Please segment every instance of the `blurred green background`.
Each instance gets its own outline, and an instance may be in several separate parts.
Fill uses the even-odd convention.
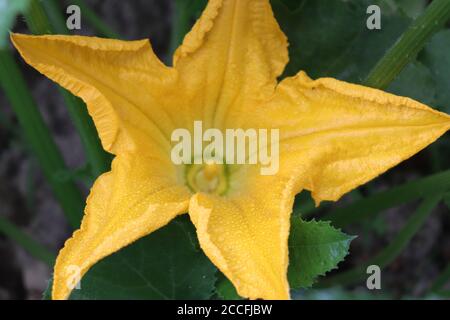
[[[0,0],[0,32],[3,61],[0,65],[3,87],[0,91],[0,299],[40,299],[50,277],[54,257],[72,231],[80,209],[65,198],[65,193],[74,193],[83,200],[93,179],[108,168],[110,157],[98,149],[98,140],[81,102],[24,64],[7,40],[7,30],[26,33],[68,33],[130,39],[150,38],[154,49],[160,59],[170,64],[171,55],[206,3],[202,0],[130,0],[42,1],[33,9],[34,1]],[[450,139],[448,133],[424,151],[368,184],[354,191],[336,203],[326,203],[315,209],[308,193],[299,194],[293,212],[307,219],[331,220],[333,225],[359,237],[352,242],[349,255],[338,269],[316,283],[312,289],[295,290],[292,297],[303,299],[370,299],[449,298],[450,294],[447,284],[450,273]],[[424,0],[273,0],[272,4],[277,18],[290,43],[290,62],[283,77],[304,70],[313,78],[329,76],[356,83],[365,83],[370,72],[415,20],[423,14],[429,2]],[[412,52],[407,65],[393,81],[388,81],[387,91],[410,97],[450,114],[450,31],[447,24],[427,39],[418,54]],[[55,145],[44,145],[41,140],[29,136],[23,127],[14,104],[24,107],[36,107],[49,131],[42,135],[53,138]],[[370,291],[365,287],[365,266],[372,263],[382,266],[382,289]],[[66,6],[77,3],[82,9],[81,30],[68,31],[65,27]],[[375,3],[382,8],[381,30],[366,29],[367,7]],[[233,290],[220,276],[204,280],[218,289],[212,298],[233,297]],[[47,25],[32,23],[39,20],[40,8],[47,18]],[[52,150],[57,150],[61,156],[49,159]]]

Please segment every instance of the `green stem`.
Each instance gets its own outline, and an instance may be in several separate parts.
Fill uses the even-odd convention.
[[[32,97],[20,70],[15,62],[11,53],[7,50],[0,50],[0,82],[7,96],[23,130],[24,135],[37,158],[43,170],[44,175],[49,183],[56,198],[59,202],[73,227],[78,226],[82,216],[84,204],[84,198],[80,191],[72,181],[63,178],[68,171],[62,156],[51,135]]]
[[[367,277],[366,270],[369,265],[378,265],[381,269],[388,265],[400,254],[423,224],[426,219],[442,198],[442,194],[450,188],[450,170],[382,192],[365,199],[361,199],[346,207],[336,209],[323,218],[327,220],[332,220],[333,224],[339,227],[362,220],[383,210],[422,197],[427,197],[394,240],[384,250],[364,264],[353,269],[326,279],[319,283],[319,287],[326,287],[336,285],[348,285],[362,280]],[[434,0],[420,17],[416,19],[371,71],[363,84],[375,88],[384,89],[394,80],[407,64],[411,62],[432,36],[436,32],[450,19],[450,0]]]
[[[27,11],[25,16],[26,22],[30,31],[34,34],[49,34],[53,33],[53,29],[51,24],[42,5],[39,0],[31,0]]]
[[[404,68],[409,63],[413,60],[426,43],[450,18],[450,0],[434,0],[427,8],[425,12],[414,21],[393,46],[376,65],[365,80],[364,84],[376,88],[386,88]]]
[[[320,282],[318,287],[327,287],[337,285],[348,285],[356,283],[367,277],[366,270],[369,265],[377,265],[382,269],[395,260],[406,247],[412,238],[418,231],[436,206],[438,205],[442,198],[442,194],[433,195],[425,199],[413,215],[409,219],[405,226],[390,244],[377,255],[362,265],[350,270],[325,279],[321,282]]]
[[[43,6],[45,12],[52,27],[51,30],[55,31],[59,34],[67,34],[69,33],[66,25],[66,21],[63,15],[64,11],[62,11],[62,8],[58,2],[58,0],[42,0],[41,2]]]
[[[74,96],[69,92],[63,88],[59,87],[61,93],[67,106],[70,115],[79,134],[85,150],[89,162],[91,166],[93,176],[96,177],[110,169],[111,156],[103,150],[98,134],[92,119],[88,113],[87,109],[82,100]],[[26,20],[31,32],[36,35],[51,33],[55,33],[65,34],[68,32],[64,24],[59,21],[62,18],[57,16],[58,10],[56,2],[48,0],[44,2],[47,8],[52,13],[55,29],[51,24],[41,3],[37,0],[32,0],[28,11],[26,14]]]
[[[95,12],[86,4],[84,0],[72,0],[70,4],[77,5],[80,9],[83,19],[85,18],[94,29],[99,34],[108,38],[119,39],[123,37],[113,30],[99,18]],[[64,15],[63,16],[64,11],[58,2],[58,0],[43,0],[42,3],[43,6],[54,31],[59,34],[69,34],[69,30],[67,29],[66,22]]]
[[[68,91],[59,86],[59,88],[69,112],[69,114],[80,136],[80,138],[86,152],[87,157],[90,164],[91,173],[95,179],[103,173],[110,170],[111,159],[111,155],[104,151],[102,146],[96,129],[92,119],[87,111],[87,107],[81,99],[72,95],[69,91]]]
[[[409,62],[411,62],[433,34],[441,28],[444,23],[450,19],[450,0],[434,0],[427,8],[423,14],[415,20],[407,30],[376,65],[372,70],[364,82],[365,85],[381,89],[385,88],[390,84]],[[438,190],[448,190],[450,187],[450,170],[442,173],[400,186],[372,196],[368,198],[359,200],[346,207],[335,209],[324,217],[325,220],[331,220],[334,225],[341,227],[348,224],[359,221],[365,218],[376,214],[382,210],[419,198]]]
[[[301,193],[296,196],[293,208],[293,214],[295,215],[299,215],[303,218],[307,218],[308,217],[314,212],[315,208],[315,204],[313,199],[312,198],[310,193],[306,191],[302,191]]]
[[[327,214],[323,219],[332,221],[333,225],[339,227],[343,227],[349,224],[354,223],[375,215],[381,211],[392,207],[441,192],[444,192],[450,189],[450,169],[449,170],[436,174],[392,188],[386,191],[380,192],[364,199],[359,200],[345,207],[335,209]]]
[[[189,1],[174,0],[174,14],[172,26],[171,40],[170,43],[169,56],[172,56],[176,49],[182,42],[184,37],[189,30],[191,26],[190,19],[192,18],[189,9],[188,11]]]
[[[34,257],[39,260],[45,263],[51,267],[53,266],[56,258],[55,255],[46,248],[38,243],[33,239],[13,224],[6,219],[0,215],[0,232],[18,244]]]

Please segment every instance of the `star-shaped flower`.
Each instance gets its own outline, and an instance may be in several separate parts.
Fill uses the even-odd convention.
[[[337,200],[345,193],[370,180],[429,145],[450,128],[450,117],[413,100],[329,78],[312,80],[304,73],[276,82],[288,61],[287,39],[275,20],[268,0],[210,0],[202,15],[175,54],[172,67],[165,66],[154,54],[148,40],[130,42],[77,36],[33,36],[13,34],[11,40],[29,64],[85,101],[97,127],[104,148],[115,155],[111,171],[98,178],[91,190],[81,227],[65,245],[58,257],[54,270],[53,299],[67,299],[71,290],[67,284],[75,266],[84,274],[96,262],[170,222],[177,215],[188,212],[196,228],[201,248],[211,260],[232,282],[241,296],[250,298],[279,299],[289,298],[287,275],[290,220],[294,196],[303,189],[310,190],[317,203],[323,200]],[[203,121],[204,128],[216,128],[223,131],[230,128],[280,129],[280,168],[276,175],[261,175],[260,164],[220,165],[211,169],[208,164],[191,166],[175,165],[171,160],[171,134],[175,129],[184,128],[192,131],[196,120]]]

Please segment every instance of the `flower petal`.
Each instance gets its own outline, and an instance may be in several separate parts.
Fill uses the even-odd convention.
[[[199,241],[202,249],[210,259],[231,281],[241,296],[253,299],[289,299],[289,285],[287,279],[288,255],[288,239],[290,224],[290,215],[295,194],[300,191],[297,183],[293,178],[274,176],[260,176],[257,166],[248,166],[239,172],[238,179],[233,182],[239,186],[230,196],[220,197],[203,194],[198,194],[192,197],[189,207],[189,212],[191,219],[196,227]]]
[[[163,65],[154,54],[148,40],[134,41],[123,41],[91,37],[54,35],[34,36],[12,34],[11,39],[26,62],[48,77],[84,100],[95,123],[104,147],[108,151],[116,153],[116,143],[127,148],[131,142],[123,136],[123,127],[127,125],[140,129],[164,149],[170,146],[168,138],[172,130],[181,125],[175,124],[176,116],[177,95],[171,94],[175,91],[176,71]]]
[[[239,106],[246,103],[246,99],[257,99],[263,95],[272,93],[276,85],[276,79],[282,72],[288,60],[287,40],[275,19],[268,0],[210,0],[204,12],[175,54],[174,59],[175,68],[179,71],[183,88],[190,96],[189,104],[193,107],[195,119],[203,119],[205,127],[211,127],[222,128],[227,120],[239,115]]]
[[[67,299],[71,291],[70,283],[73,283],[74,272],[78,271],[80,276],[84,275],[91,266],[106,256],[117,251],[125,246],[165,225],[172,219],[179,214],[187,212],[190,193],[184,186],[177,185],[173,166],[168,159],[154,157],[145,150],[141,150],[138,154],[129,154],[125,153],[117,156],[113,162],[112,171],[103,175],[96,181],[88,199],[84,217],[80,230],[76,231],[72,238],[68,240],[58,256],[54,272],[54,280],[52,293],[53,299]]]
[[[423,149],[450,129],[450,116],[436,111],[422,104],[405,97],[400,97],[378,90],[327,78],[312,80],[303,71],[296,76],[285,79],[279,86],[274,96],[265,106],[246,110],[247,127],[280,128],[280,151],[281,155],[280,166],[284,172],[302,167],[303,172],[307,172],[308,178],[304,188],[310,190],[317,203],[323,200],[337,200],[345,193],[372,179]]]

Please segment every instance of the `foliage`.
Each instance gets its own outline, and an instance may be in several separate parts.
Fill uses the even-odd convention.
[[[347,235],[331,226],[329,222],[317,221],[303,221],[298,218],[294,218],[292,222],[290,239],[289,244],[290,255],[289,276],[290,287],[294,289],[311,287],[318,276],[322,276],[326,273],[337,267],[338,263],[342,261],[347,256],[350,244],[354,237]]]
[[[92,268],[83,278],[80,283],[80,289],[74,290],[70,298],[75,300],[86,299],[94,300],[105,299],[207,299],[212,295],[216,279],[216,269],[201,252],[196,241],[195,233],[192,226],[186,218],[179,218],[166,227],[161,229],[103,260]],[[45,296],[50,296],[49,291]]]
[[[283,77],[290,76],[305,69],[311,77],[332,77],[361,84],[390,48],[394,46],[414,19],[423,14],[427,0],[354,0],[340,1],[318,0],[271,0],[275,14],[289,40],[290,62]],[[81,289],[73,292],[70,299],[107,299],[111,298],[158,299],[207,299],[213,296],[224,299],[240,299],[232,284],[207,260],[198,246],[195,230],[187,219],[179,218],[164,228],[144,238],[97,264],[81,280]],[[450,153],[446,137],[447,147],[440,145],[435,149],[444,154],[437,168],[443,172],[379,193],[373,193],[350,204],[330,211],[328,218],[339,227],[371,218],[385,209],[417,199],[425,198],[424,208],[419,207],[416,220],[412,219],[389,249],[383,262],[391,262],[407,244],[418,228],[442,197],[431,197],[431,186],[439,190],[450,209],[448,174],[441,166],[447,166]],[[290,285],[294,289],[311,287],[319,277],[336,268],[348,253],[350,243],[354,238],[333,227],[329,222],[301,220],[297,215],[293,217],[289,242],[290,257],[289,276]],[[436,34],[425,46],[418,56],[408,57],[409,64],[390,85],[387,90],[396,94],[410,97],[450,113],[450,30],[446,29]],[[174,50],[205,5],[206,1],[176,0],[174,25],[170,51]],[[32,0],[0,0],[0,26],[0,48],[6,48],[8,31],[12,26],[17,14],[25,12]],[[42,260],[52,261],[52,255],[34,244],[6,221],[0,225],[7,229],[3,232],[15,239]],[[367,6],[374,3],[379,4],[383,11],[382,30],[365,29]],[[116,35],[90,10],[89,19],[102,35]],[[16,67],[8,66],[18,78],[17,92],[27,92]],[[360,277],[360,267],[356,273],[351,270],[344,274],[345,282],[351,282]],[[80,128],[80,132],[89,139],[93,129]],[[20,95],[27,98],[27,105],[35,106],[30,95]],[[94,145],[92,159],[105,157],[96,153]],[[77,201],[72,211],[80,211],[81,204]],[[65,92],[68,106],[73,98]],[[49,1],[44,7],[47,11],[53,8]],[[98,175],[105,168],[101,164],[99,170],[94,170]],[[53,17],[57,17],[57,10],[52,10]],[[309,211],[314,215],[315,209],[310,207]],[[51,25],[51,21],[42,21],[47,25]],[[68,214],[72,220],[76,214]],[[57,166],[66,170],[62,163]],[[339,295],[346,296],[337,289]],[[66,173],[69,177],[77,175]],[[302,195],[302,200],[309,200]]]
[[[30,0],[0,0],[0,49],[5,48],[8,44],[7,37],[8,33],[12,27],[18,14],[24,12],[27,8],[29,4]]]

